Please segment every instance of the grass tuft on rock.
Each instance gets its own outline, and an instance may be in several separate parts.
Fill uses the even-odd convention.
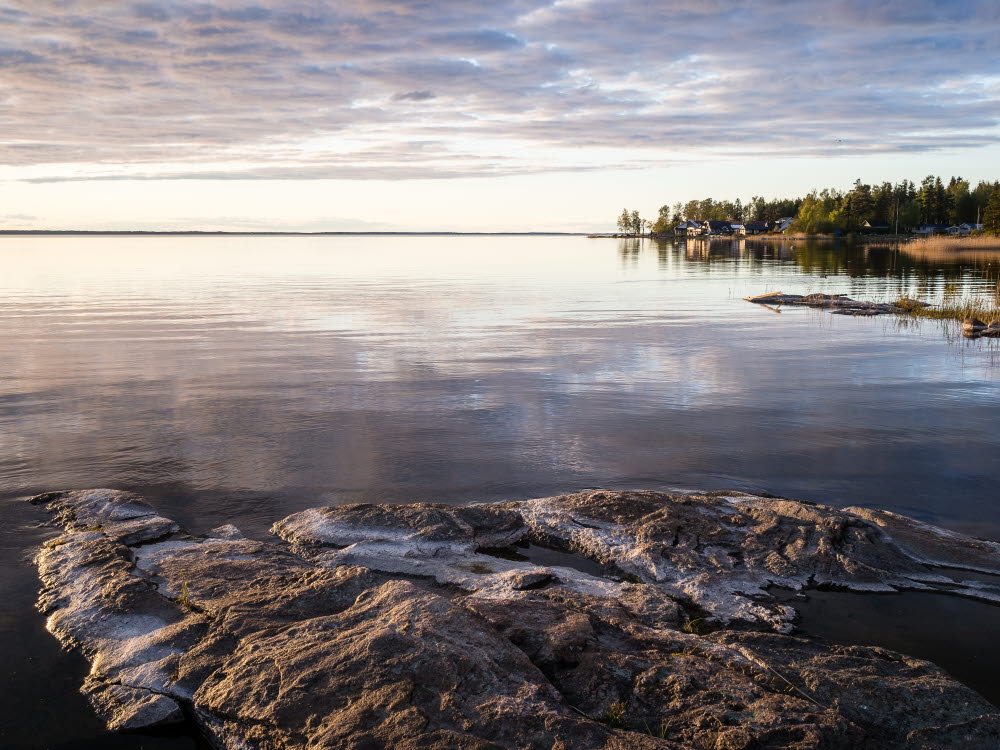
[[[619,729],[623,729],[625,725],[624,722],[627,703],[623,701],[612,703],[604,715],[600,717],[599,721],[613,728]]]
[[[689,634],[700,636],[710,633],[712,630],[705,618],[699,617],[700,618],[689,619],[682,625],[682,631]]]
[[[661,720],[660,723],[659,733],[655,735],[650,728],[647,722],[643,722],[648,735],[655,738],[663,739],[667,739],[667,726],[665,721]]]
[[[969,318],[976,318],[988,323],[994,320],[1000,320],[1000,301],[995,299],[977,298],[954,300],[946,300],[941,304],[928,306],[906,297],[895,300],[891,303],[904,309],[906,315],[922,318],[942,320],[953,320],[962,321]]]
[[[190,611],[195,611],[194,603],[190,596],[188,583],[186,575],[182,578],[181,585],[181,592],[175,601],[182,607]]]

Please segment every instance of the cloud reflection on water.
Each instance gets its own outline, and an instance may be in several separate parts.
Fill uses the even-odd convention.
[[[787,292],[840,291],[871,298],[921,287],[939,291],[951,277],[975,291],[993,283],[985,272],[827,249],[722,244],[703,249],[576,238],[383,238],[129,239],[16,239],[2,247],[12,272],[1,281],[0,324],[7,375],[0,383],[1,473],[7,494],[112,484],[163,493],[192,526],[242,520],[260,527],[293,509],[335,499],[460,500],[531,496],[591,486],[748,487],[835,503],[873,503],[944,522],[1000,530],[1000,511],[991,504],[1000,436],[996,368],[987,345],[950,342],[935,323],[900,330],[887,319],[840,318],[812,310],[787,310],[780,315],[742,303],[741,296],[779,288]]]

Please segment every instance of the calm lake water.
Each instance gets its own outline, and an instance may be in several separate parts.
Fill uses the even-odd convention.
[[[865,299],[995,293],[1000,256],[945,259],[828,244],[729,242],[693,245],[569,237],[363,237],[5,237],[0,239],[0,576],[4,606],[0,615],[0,745],[7,747],[195,748],[192,738],[108,737],[76,692],[85,670],[81,659],[59,651],[33,607],[38,585],[29,555],[52,531],[38,526],[43,514],[18,499],[47,490],[109,486],[136,490],[195,533],[230,521],[256,535],[289,513],[311,506],[356,501],[465,501],[530,498],[594,487],[764,490],[833,505],[878,506],[985,538],[1000,539],[1000,354],[994,341],[965,341],[951,323],[837,316],[807,308],[775,312],[740,299],[769,291],[846,293]],[[897,599],[880,616],[896,624],[890,646],[946,662],[953,628],[941,619],[961,620],[968,670],[955,660],[946,667],[986,693],[978,660],[1000,670],[990,628],[999,609],[948,598],[933,627],[910,639],[901,624],[914,614]],[[821,635],[876,642],[882,629],[852,625]],[[818,612],[834,606],[817,598]]]

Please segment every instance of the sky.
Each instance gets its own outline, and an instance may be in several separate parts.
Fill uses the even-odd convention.
[[[800,195],[814,188],[942,174],[978,181],[1000,179],[1000,3],[995,0],[659,0],[516,0],[490,3],[465,0],[226,0],[139,2],[100,0],[6,0],[0,7],[0,228],[345,231],[599,231],[612,229],[623,206],[654,219],[659,205],[709,196],[719,199]]]

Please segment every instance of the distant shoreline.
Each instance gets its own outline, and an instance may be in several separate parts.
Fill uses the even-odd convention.
[[[382,231],[364,232],[331,231],[327,232],[239,231],[203,231],[199,230],[177,231],[111,230],[107,231],[95,230],[0,230],[0,236],[180,236],[305,236],[309,237],[324,236],[586,236],[585,232],[574,233],[566,232],[451,232],[447,231],[405,232]]]

